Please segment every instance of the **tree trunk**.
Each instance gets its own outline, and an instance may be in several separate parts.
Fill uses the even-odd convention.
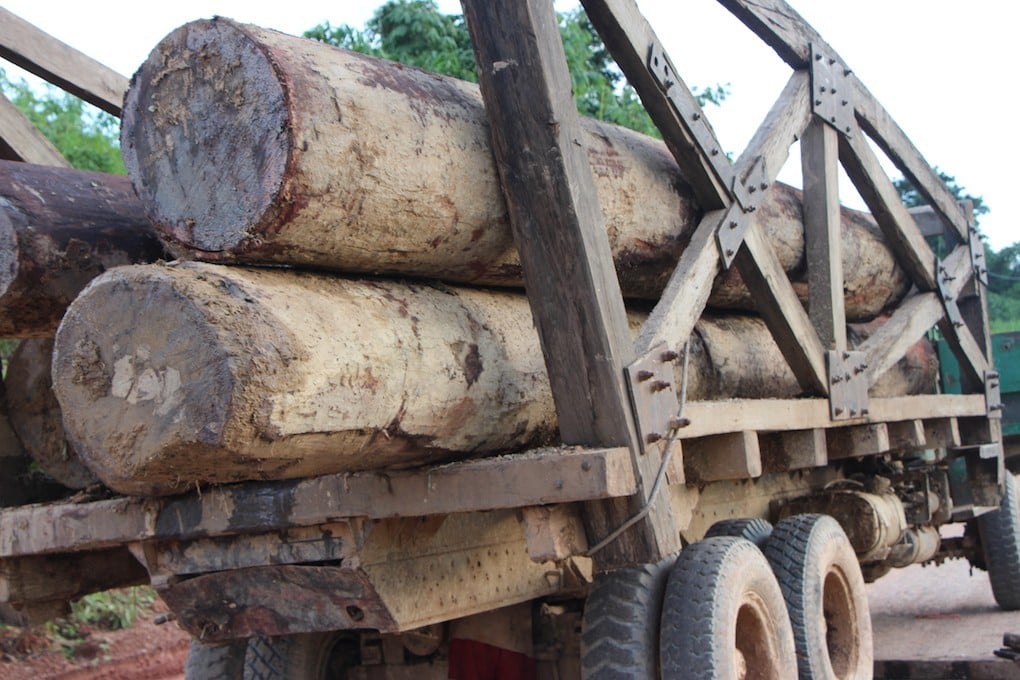
[[[55,388],[68,434],[91,469],[110,487],[123,493],[164,494],[179,492],[198,484],[295,477],[429,462],[519,450],[556,441],[555,411],[527,301],[522,295],[491,290],[438,287],[385,280],[356,280],[284,270],[228,268],[196,263],[122,267],[102,275],[71,305],[59,330],[54,355]],[[711,356],[718,343],[699,338],[707,350],[693,363],[692,398],[781,396],[795,393],[797,384],[760,320],[745,319],[736,325],[726,350],[765,372],[746,393],[719,394],[727,383],[714,376],[729,369]]]
[[[0,161],[0,337],[52,337],[67,306],[92,278],[113,266],[154,261],[165,253],[127,179],[119,176],[6,161]]]
[[[221,19],[186,24],[158,44],[136,75],[125,102],[122,141],[127,169],[151,219],[175,242],[177,254],[213,261],[292,264],[343,271],[421,276],[459,282],[518,287],[522,279],[490,146],[490,134],[481,99],[474,85],[252,26]],[[701,215],[688,187],[662,141],[587,118],[580,143],[588,151],[622,289],[628,297],[654,299],[662,289]],[[903,297],[908,283],[869,219],[845,211],[843,239],[868,245],[859,249],[847,244],[847,260],[848,319],[870,318]],[[758,213],[788,272],[803,268],[804,247],[799,198],[791,188],[776,185],[771,203]],[[712,304],[748,306],[748,298],[735,274],[722,278]]]
[[[65,438],[60,408],[52,388],[51,367],[53,339],[32,338],[21,341],[10,359],[6,379],[8,389],[7,400],[10,423],[27,453],[40,469],[53,479],[69,489],[82,489],[98,481],[94,474],[82,463],[74,447]]]

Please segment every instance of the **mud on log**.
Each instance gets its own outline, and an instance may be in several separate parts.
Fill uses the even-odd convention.
[[[169,34],[153,51],[135,76],[125,104],[121,141],[129,174],[150,215],[178,255],[213,261],[293,264],[344,271],[424,276],[458,282],[519,286],[522,280],[491,151],[489,130],[477,86],[249,25],[218,19],[190,23]],[[586,118],[581,141],[587,147],[622,289],[627,297],[654,299],[661,291],[701,215],[676,164],[662,141]],[[868,319],[896,302],[909,285],[872,222],[862,214],[844,210],[843,229],[848,319]],[[779,185],[758,215],[788,272],[803,275],[804,243],[799,193]],[[711,305],[748,308],[749,298],[736,272],[719,279]]]
[[[126,264],[155,261],[165,253],[126,177],[0,160],[0,337],[52,337],[67,306],[90,280],[110,267]]]
[[[279,479],[431,462],[520,450],[556,441],[555,411],[526,297],[515,293],[409,284],[388,280],[357,280],[285,270],[231,268],[199,263],[118,267],[95,280],[70,307],[59,330],[54,355],[55,388],[68,434],[91,469],[111,488],[129,494],[170,494],[201,484],[258,479]],[[761,320],[704,321],[696,333],[690,398],[785,396],[797,393],[796,382]],[[755,375],[741,379],[728,372],[752,365]],[[934,379],[934,361],[926,367],[929,387]],[[742,394],[718,394],[724,387],[740,390]]]

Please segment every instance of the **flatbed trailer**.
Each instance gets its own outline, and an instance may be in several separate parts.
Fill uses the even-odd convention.
[[[861,584],[898,566],[962,556],[991,570],[1001,606],[1020,608],[1020,521],[1015,484],[1003,468],[1000,400],[988,329],[983,246],[972,221],[894,121],[834,51],[784,1],[719,0],[791,66],[792,76],[746,149],[734,163],[723,154],[704,113],[632,1],[583,0],[588,16],[642,100],[705,212],[654,310],[632,342],[585,158],[577,144],[577,117],[551,3],[545,0],[498,3],[464,0],[503,188],[554,396],[563,446],[410,469],[344,473],[297,480],[224,485],[164,498],[126,497],[100,492],[0,511],[0,599],[39,619],[55,615],[72,599],[97,590],[150,582],[194,641],[188,677],[323,677],[341,667],[352,678],[445,677],[460,638],[527,653],[543,677],[672,677],[720,672],[787,678],[799,661],[801,677],[859,677],[871,674],[870,629]],[[683,342],[704,310],[713,279],[730,266],[738,269],[807,398],[686,401]],[[915,289],[868,341],[851,349],[844,330],[836,168],[842,162]],[[805,309],[752,217],[798,140],[801,146],[810,298]],[[938,327],[961,367],[960,393],[869,399],[868,389],[933,327]],[[938,261],[882,169],[869,138],[923,194],[951,250]],[[46,40],[13,21],[0,30],[2,55],[63,83],[77,78],[45,64]],[[5,127],[6,144],[21,161],[46,162],[30,143],[19,148]],[[799,578],[827,599],[794,606]],[[941,538],[939,526],[966,521],[974,528],[960,538]],[[119,103],[93,89],[90,96],[119,112]],[[692,606],[722,618],[695,621]],[[507,630],[532,631],[516,646]]]

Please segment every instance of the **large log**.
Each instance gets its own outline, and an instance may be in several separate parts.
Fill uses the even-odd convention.
[[[66,431],[91,469],[111,488],[126,493],[168,495],[200,484],[293,477],[430,462],[517,450],[556,441],[555,411],[527,301],[521,294],[480,289],[439,287],[386,280],[359,280],[277,269],[248,269],[196,263],[119,267],[94,280],[68,310],[57,334],[54,356],[54,388],[63,411]],[[797,392],[796,382],[761,322],[748,318],[736,323],[727,342],[716,339],[725,328],[699,338],[690,382],[692,398],[783,396]],[[739,394],[718,394],[717,390],[738,381],[726,372],[751,363],[760,374]]]
[[[6,374],[8,416],[11,424],[26,452],[39,468],[53,479],[69,489],[82,489],[99,481],[83,463],[74,447],[65,437],[60,408],[52,388],[51,365],[53,346],[53,338],[30,338],[20,342],[11,357]]]
[[[0,337],[52,337],[67,306],[90,280],[110,267],[133,263],[154,261],[166,254],[126,177],[0,160]]]
[[[153,51],[135,75],[124,106],[122,146],[128,171],[150,217],[170,240],[176,254],[211,261],[294,264],[341,271],[412,275],[491,285],[520,286],[521,278],[490,146],[490,133],[478,89],[474,85],[249,25],[220,19],[190,23],[169,34]],[[662,142],[612,125],[585,119],[580,144],[587,149],[621,284],[626,296],[655,299],[662,289],[701,214],[678,167]],[[869,319],[899,299],[909,285],[869,218],[844,210],[844,238],[846,259],[849,319]],[[804,247],[799,195],[787,186],[776,186],[771,202],[758,215],[788,272],[803,272]],[[748,298],[737,276],[722,277],[711,304],[748,306]]]

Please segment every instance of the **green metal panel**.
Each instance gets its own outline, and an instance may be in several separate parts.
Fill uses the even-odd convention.
[[[1003,417],[1003,435],[1020,434],[1020,332],[1005,333],[993,334],[993,362],[1000,375],[1000,390],[1004,406]],[[957,394],[961,392],[960,381],[960,365],[945,340],[939,340],[937,344],[943,392]]]

